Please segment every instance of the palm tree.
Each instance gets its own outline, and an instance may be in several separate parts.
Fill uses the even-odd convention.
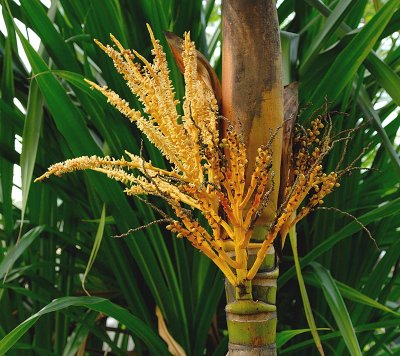
[[[73,175],[41,185],[29,183],[52,163],[81,155],[104,154],[120,156],[124,149],[139,155],[140,141],[138,133],[83,82],[83,77],[106,83],[128,99],[130,94],[93,43],[93,37],[106,42],[110,31],[127,47],[134,47],[144,54],[150,53],[144,22],[149,22],[167,50],[162,30],[169,30],[179,35],[189,29],[200,51],[215,63],[216,73],[221,73],[221,62],[216,50],[220,39],[220,26],[212,26],[214,33],[207,38],[205,28],[208,21],[218,24],[218,8],[212,0],[203,6],[200,2],[167,1],[152,7],[151,2],[107,1],[60,1],[47,8],[38,1],[22,0],[20,5],[10,1],[1,1],[8,35],[0,38],[2,75],[1,124],[2,244],[9,252],[0,264],[1,277],[6,276],[1,294],[1,334],[5,334],[38,310],[45,308],[2,341],[1,352],[12,346],[23,333],[32,328],[9,353],[73,353],[80,348],[93,352],[107,343],[117,355],[130,348],[129,337],[133,337],[136,352],[167,353],[160,334],[177,353],[178,343],[187,354],[203,354],[205,349],[216,354],[225,354],[228,340],[223,336],[224,322],[221,275],[206,258],[194,252],[181,240],[170,239],[165,230],[154,225],[148,230],[136,232],[134,238],[116,240],[109,237],[155,220],[148,205],[126,199],[117,183],[111,185],[96,174]],[[397,196],[398,156],[393,147],[398,126],[398,50],[397,37],[398,1],[370,4],[364,1],[321,2],[317,1],[297,2],[286,0],[278,5],[280,29],[301,35],[298,55],[293,52],[298,36],[287,34],[282,41],[284,63],[299,63],[301,120],[309,118],[310,102],[317,108],[328,97],[331,111],[347,112],[334,117],[336,130],[352,129],[367,119],[371,120],[354,134],[351,145],[342,162],[347,166],[362,152],[362,170],[354,172],[325,203],[356,216],[370,231],[380,251],[359,223],[333,210],[319,210],[298,226],[299,247],[305,282],[312,287],[308,292],[317,326],[330,328],[319,333],[324,346],[342,352],[346,347],[356,354],[358,348],[373,355],[385,347],[394,351],[398,314],[393,310],[398,297],[397,274],[398,247],[395,216],[400,210]],[[278,297],[279,322],[277,345],[281,354],[310,352],[314,341],[302,329],[307,328],[292,260],[286,247],[281,261]],[[16,244],[22,207],[11,201],[13,163],[22,166],[24,222],[20,243]],[[37,54],[17,31],[9,15],[7,4],[12,15],[37,33],[43,43]],[[146,139],[141,153],[160,167],[165,163]],[[16,45],[16,36],[21,37],[33,74],[21,62]],[[184,93],[178,68],[173,66],[171,76],[179,97]],[[341,158],[342,147],[336,147],[325,164],[333,168]],[[84,275],[89,260],[91,269],[84,286],[94,297],[84,297],[79,274]],[[115,317],[117,323],[110,337],[110,328],[100,312]],[[23,139],[21,154],[12,147],[15,136]],[[160,308],[160,327],[156,327],[155,304]],[[17,98],[26,112],[21,111],[12,101]],[[174,63],[171,54],[167,53],[169,64]],[[49,304],[52,299],[67,296]],[[67,308],[75,305],[86,309]]]

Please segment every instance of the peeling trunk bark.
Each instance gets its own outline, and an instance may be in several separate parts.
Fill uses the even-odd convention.
[[[222,0],[222,114],[242,133],[247,149],[249,162],[246,176],[249,181],[259,146],[267,144],[273,134],[277,135],[272,143],[274,182],[274,190],[253,234],[253,241],[263,241],[270,224],[274,221],[278,203],[282,145],[283,105],[282,67],[279,27],[275,2],[271,0]],[[226,282],[227,304],[226,308],[229,338],[229,356],[243,355],[276,355],[275,341],[276,337],[276,280],[278,273],[274,248],[272,246],[259,272],[250,284],[252,299],[241,299],[234,287]],[[257,252],[249,250],[249,264],[252,265],[251,254]]]

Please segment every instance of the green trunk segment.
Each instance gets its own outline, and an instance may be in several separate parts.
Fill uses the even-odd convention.
[[[279,270],[277,266],[275,269],[270,272],[265,272],[256,274],[256,275],[252,282],[253,288],[253,296],[254,300],[261,300],[269,304],[276,305],[277,278],[279,274]]]
[[[280,271],[276,265],[275,251],[271,246],[260,270],[252,281],[248,281],[246,286],[251,288],[252,299],[238,298],[238,287],[233,287],[227,280],[225,284],[227,300],[226,310],[229,339],[229,356],[262,355],[276,355],[276,327],[277,323],[276,304],[277,277]],[[257,250],[253,249],[248,249],[250,266],[254,260]]]
[[[276,312],[259,312],[256,314],[236,314],[227,312],[227,319],[230,344],[246,346],[261,346],[270,348],[270,346],[274,345],[276,336]]]

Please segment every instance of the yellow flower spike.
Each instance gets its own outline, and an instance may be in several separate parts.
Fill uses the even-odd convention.
[[[142,116],[140,112],[129,107],[129,103],[119,97],[119,95],[106,87],[102,87],[95,83],[89,80],[84,79],[92,88],[97,90],[107,97],[107,101],[125,116],[132,122],[136,121]]]

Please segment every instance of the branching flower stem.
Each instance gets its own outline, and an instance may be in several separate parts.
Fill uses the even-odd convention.
[[[316,206],[323,203],[323,198],[339,185],[338,180],[342,174],[323,172],[322,161],[335,143],[330,139],[331,120],[327,112],[312,119],[310,128],[306,129],[298,125],[294,132],[293,163],[290,173],[293,177],[291,185],[287,186],[283,204],[277,210],[274,223],[269,227],[264,240],[256,244],[251,241],[253,231],[274,188],[274,173],[272,169],[273,153],[271,148],[279,127],[272,133],[268,144],[259,148],[251,177],[246,177],[248,162],[247,152],[240,135],[229,122],[224,137],[220,137],[218,106],[211,86],[198,77],[195,45],[187,32],[184,39],[183,58],[185,89],[182,117],[178,112],[174,89],[171,82],[165,53],[149,27],[153,49],[154,61],[150,62],[136,51],[126,50],[117,39],[110,35],[115,47],[95,41],[100,48],[111,58],[117,71],[122,75],[131,91],[143,105],[143,113],[131,107],[129,103],[112,90],[87,80],[89,85],[103,94],[111,104],[139,128],[171,164],[171,170],[161,169],[137,155],[125,151],[127,158],[114,159],[109,157],[85,156],[52,165],[37,181],[79,170],[94,170],[124,184],[126,194],[131,195],[162,197],[171,207],[175,216],[162,215],[162,222],[168,222],[167,229],[188,241],[217,265],[231,284],[246,291],[241,295],[241,299],[251,299],[251,281],[258,271],[270,247],[279,233],[285,238],[288,230]],[[258,248],[255,262],[249,267],[248,255],[249,248]],[[195,217],[191,210],[200,212],[207,222],[203,227]],[[346,142],[351,135],[340,138]],[[294,213],[300,209],[296,218]]]

